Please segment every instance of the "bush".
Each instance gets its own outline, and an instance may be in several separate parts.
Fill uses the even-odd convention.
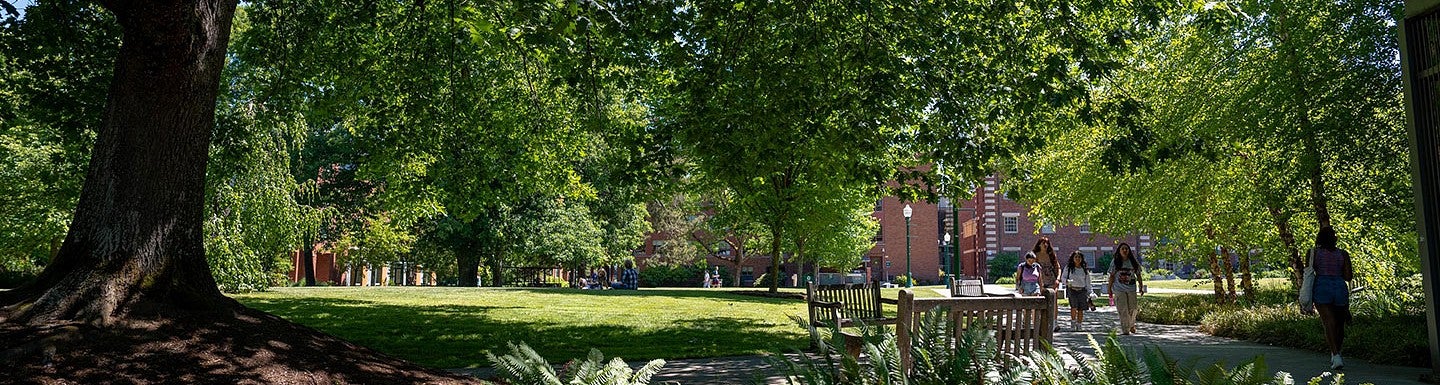
[[[891,282],[899,286],[906,286],[909,284],[908,286],[915,286],[909,277],[903,275],[894,276]]]
[[[995,284],[1002,285],[1014,285],[1016,282],[1014,276],[1008,276],[1006,277],[1002,277],[996,280],[995,279]]]
[[[1326,352],[1322,329],[1318,317],[1300,314],[1291,292],[1287,289],[1271,289],[1257,289],[1254,301],[1226,304],[1216,304],[1212,295],[1180,295],[1169,297],[1142,297],[1140,321],[1152,323],[1183,325],[1199,325],[1202,331],[1217,336],[1249,340],[1266,344]],[[1370,310],[1364,299],[1352,298],[1354,317],[1349,327],[1344,349],[1347,355],[1367,360],[1414,366],[1425,366],[1429,364],[1428,338],[1423,310],[1397,314],[1385,311]]]
[[[670,266],[650,266],[639,272],[639,285],[645,287],[696,287],[701,286],[706,267],[690,265],[672,265]]]
[[[1174,274],[1171,270],[1165,269],[1156,269],[1146,270],[1146,274],[1150,276],[1159,276],[1168,277]]]
[[[752,285],[754,287],[770,287],[771,283],[774,279],[774,277],[767,273],[763,273],[755,279]]]
[[[989,278],[991,282],[998,282],[999,279],[1005,277],[1014,277],[1018,266],[1020,262],[1017,254],[1013,252],[1003,252],[994,256],[987,264]]]

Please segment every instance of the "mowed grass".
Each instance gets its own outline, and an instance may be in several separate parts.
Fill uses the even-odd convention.
[[[643,289],[638,291],[554,289],[409,287],[324,287],[316,288],[276,288],[268,292],[234,295],[244,304],[323,331],[394,356],[436,368],[488,367],[483,351],[506,352],[505,342],[525,342],[553,363],[584,357],[592,347],[611,357],[621,357],[628,360],[689,358],[749,355],[803,348],[809,345],[807,333],[788,317],[806,315],[804,301],[739,295],[725,290],[685,289]]]

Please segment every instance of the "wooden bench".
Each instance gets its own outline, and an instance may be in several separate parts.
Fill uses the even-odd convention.
[[[896,304],[897,300],[882,298],[879,285],[874,283],[860,284],[818,285],[812,282],[807,287],[806,297],[810,323],[816,327],[831,327],[844,338],[846,353],[857,357],[863,343],[860,335],[843,331],[842,328],[864,325],[881,325],[894,324],[897,319],[885,317],[882,304]]]
[[[1024,355],[1031,351],[1042,347],[1042,342],[1053,343],[1053,329],[1055,292],[1050,289],[1043,290],[1041,296],[930,298],[916,298],[909,289],[900,291],[898,303],[898,318],[896,327],[897,343],[902,365],[907,372],[913,367],[913,357],[911,357],[912,333],[925,313],[938,308],[944,309],[948,321],[954,324],[954,336],[957,340],[964,331],[973,325],[983,325],[996,331],[997,348],[1000,352],[1016,355]]]
[[[952,278],[950,297],[980,297],[985,296],[984,289],[984,279],[975,277],[962,277],[958,279]]]

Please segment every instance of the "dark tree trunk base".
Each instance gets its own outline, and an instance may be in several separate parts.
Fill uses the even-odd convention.
[[[32,325],[0,321],[0,365],[7,372],[0,382],[40,383],[189,383],[376,384],[480,384],[477,379],[428,368],[394,358],[260,311],[246,308],[232,301],[230,312],[171,313],[169,317],[152,320],[133,320],[101,328],[86,323],[66,322]]]

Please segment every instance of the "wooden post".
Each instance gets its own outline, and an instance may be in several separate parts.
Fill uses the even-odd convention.
[[[1044,341],[1048,343],[1053,341],[1053,327],[1052,322],[1054,322],[1056,315],[1056,308],[1048,304],[1055,304],[1056,298],[1056,293],[1054,289],[1046,289],[1042,291],[1047,305],[1041,313],[1042,319],[1039,320],[1038,325],[1040,329],[1040,335]],[[1040,349],[1040,343],[1036,341],[1036,349]]]
[[[897,339],[897,346],[900,356],[902,368],[907,378],[913,365],[913,358],[911,355],[911,329],[914,325],[914,297],[912,292],[908,289],[904,289],[899,292],[898,304],[897,305],[898,310],[896,327]]]

